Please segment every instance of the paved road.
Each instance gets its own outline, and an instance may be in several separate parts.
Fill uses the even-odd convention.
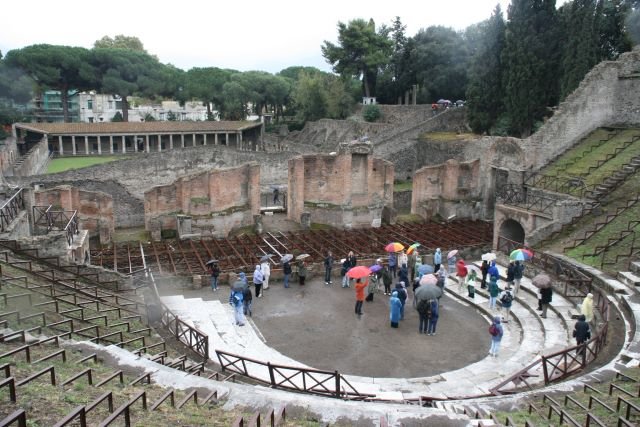
[[[335,370],[351,375],[378,377],[420,377],[429,376],[463,367],[485,357],[489,350],[488,324],[472,307],[460,304],[449,296],[444,296],[436,336],[419,335],[418,330],[418,315],[411,305],[407,305],[405,319],[397,330],[389,327],[388,297],[377,293],[373,302],[364,302],[364,316],[359,317],[354,314],[355,294],[353,288],[342,288],[337,280],[328,287],[318,278],[311,278],[304,287],[294,284],[286,290],[278,280],[272,283],[262,299],[253,299],[253,320],[269,345],[286,355],[318,369]],[[184,290],[185,297],[217,298],[224,301],[228,300],[228,287],[214,294],[206,287],[199,291]]]

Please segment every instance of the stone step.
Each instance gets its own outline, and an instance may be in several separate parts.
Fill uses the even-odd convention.
[[[640,274],[640,261],[632,261],[630,266],[631,270],[634,274]]]
[[[636,286],[640,286],[640,276],[637,275],[632,272],[628,272],[624,271],[622,272],[618,272],[617,279],[621,281],[629,286],[633,287]]]

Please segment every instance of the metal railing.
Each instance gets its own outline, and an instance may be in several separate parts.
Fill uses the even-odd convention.
[[[0,231],[4,232],[15,218],[18,216],[19,212],[25,208],[24,201],[24,195],[23,190],[21,187],[17,192],[10,197],[0,208]]]
[[[144,272],[143,275],[137,273],[136,281],[140,286],[144,286],[145,279],[151,288],[161,310],[161,314],[160,319],[163,326],[167,328],[176,339],[184,344],[193,351],[205,359],[209,360],[209,338],[207,334],[181,320],[161,301],[153,275],[146,265],[144,250],[140,242],[140,249],[142,256],[143,268],[139,273]]]
[[[552,198],[535,193],[532,194],[525,186],[513,184],[506,184],[499,189],[496,194],[498,201],[504,204],[516,206],[528,210],[548,215],[553,215],[553,207],[557,204],[557,200]]]
[[[535,252],[534,256],[529,262],[540,268],[555,279],[554,289],[562,294],[565,298],[582,300],[588,292],[594,294],[596,308],[600,314],[603,322],[593,337],[584,344],[569,347],[554,353],[545,355],[511,376],[490,390],[492,394],[516,393],[523,385],[530,389],[532,388],[525,379],[539,375],[534,371],[542,368],[545,385],[558,381],[584,369],[590,363],[595,360],[604,348],[607,342],[610,313],[610,303],[605,293],[599,289],[593,288],[591,279],[568,262],[540,252]],[[523,244],[499,236],[497,249],[508,254],[514,249],[523,247]]]
[[[360,393],[337,371],[327,371],[305,368],[274,364],[238,355],[220,350],[215,350],[220,365],[223,371],[227,370],[253,379],[269,385],[273,388],[320,395],[329,397],[362,400],[375,396],[370,394]],[[269,381],[257,373],[262,370],[268,369]]]
[[[59,230],[65,232],[68,245],[72,246],[74,238],[79,233],[79,222],[77,210],[67,211],[59,210],[54,210],[50,204],[49,206],[33,206],[32,211],[35,226],[39,226],[45,228],[47,233],[53,230]]]

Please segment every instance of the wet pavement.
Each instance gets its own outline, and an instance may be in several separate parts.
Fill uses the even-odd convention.
[[[405,320],[401,321],[398,329],[391,328],[389,322],[389,297],[381,293],[375,294],[374,301],[364,303],[362,317],[354,314],[355,292],[353,288],[341,288],[339,277],[328,287],[319,277],[308,278],[305,287],[293,282],[290,288],[284,289],[281,281],[272,281],[263,298],[254,298],[252,319],[269,346],[288,356],[314,368],[361,376],[403,378],[426,377],[460,368],[483,359],[487,355],[490,344],[487,331],[488,324],[474,308],[449,296],[444,296],[441,301],[442,305],[436,335],[430,336],[418,333],[418,315],[411,303],[412,291],[405,310]],[[219,292],[213,293],[207,286],[199,290],[161,288],[161,293],[166,295],[183,293],[185,298],[218,299],[227,303],[230,289],[223,285]]]

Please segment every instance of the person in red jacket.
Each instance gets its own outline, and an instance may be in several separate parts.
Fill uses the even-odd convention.
[[[363,303],[365,299],[365,290],[368,285],[368,280],[365,278],[357,278],[355,285],[356,298],[355,313],[358,315],[362,315],[362,309]]]

